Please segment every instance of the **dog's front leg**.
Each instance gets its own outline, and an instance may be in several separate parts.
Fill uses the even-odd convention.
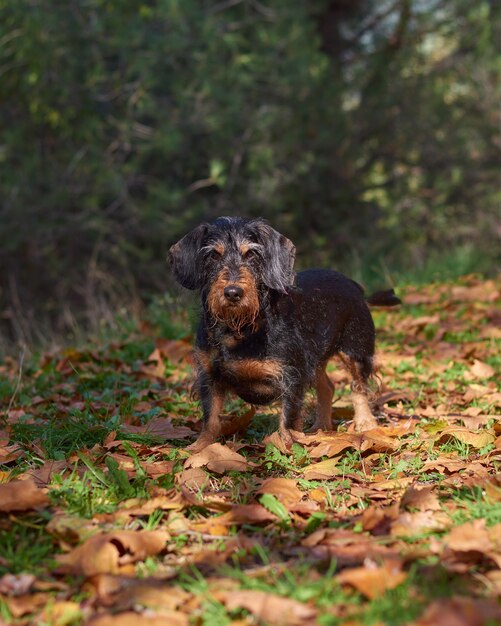
[[[193,452],[198,452],[209,445],[215,442],[222,435],[221,424],[221,413],[223,408],[224,398],[224,391],[218,386],[213,383],[206,381],[199,386],[203,413],[203,428],[197,440],[187,448]]]
[[[279,419],[279,434],[285,446],[290,449],[293,443],[293,439],[290,430],[298,427],[302,422],[302,410],[305,391],[302,387],[288,391],[283,397],[282,408]]]

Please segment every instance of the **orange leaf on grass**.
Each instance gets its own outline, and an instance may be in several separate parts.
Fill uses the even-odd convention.
[[[277,520],[277,516],[270,512],[263,506],[259,504],[248,504],[246,505],[238,505],[232,506],[230,510],[218,516],[211,517],[198,521],[191,522],[191,527],[200,532],[209,532],[213,526],[228,526],[244,524],[254,524],[275,521]]]
[[[444,558],[451,563],[459,563],[463,562],[469,565],[472,562],[478,562],[483,558],[487,558],[496,563],[497,567],[501,568],[501,522],[487,529],[485,519],[478,519],[454,528],[448,535],[444,537],[444,543],[447,549]]]
[[[169,537],[168,533],[160,530],[152,531],[133,531],[126,530],[93,535],[83,543],[68,553],[55,556],[60,565],[59,571],[78,575],[91,576],[103,573],[119,573],[123,566],[143,560],[148,556],[156,555],[162,551]]]
[[[49,504],[49,500],[45,492],[37,487],[32,477],[25,480],[16,480],[9,483],[0,485],[0,512],[23,511],[47,507]]]
[[[450,518],[444,513],[440,511],[420,511],[415,513],[405,512],[400,514],[396,520],[391,524],[391,535],[397,537],[412,537],[427,532],[440,531],[445,529],[450,523]]]
[[[421,485],[416,483],[409,486],[401,498],[400,505],[403,508],[412,509],[416,509],[420,511],[433,510],[440,510],[441,506],[437,495],[434,493],[435,485]]]
[[[490,378],[494,376],[495,372],[494,368],[488,364],[477,359],[476,358],[469,371],[471,375],[475,378],[480,379]]]
[[[196,468],[206,466],[211,471],[218,473],[223,473],[230,470],[239,471],[245,471],[256,465],[247,460],[243,455],[233,451],[227,446],[217,443],[212,443],[201,451],[190,456],[185,462],[184,468]]]
[[[501,606],[494,600],[459,597],[440,599],[433,602],[426,608],[423,615],[413,623],[413,626],[487,626],[487,624],[497,624],[501,622]]]
[[[328,459],[302,468],[302,472],[306,480],[322,480],[331,478],[342,473],[342,471],[339,467],[338,459]]]
[[[395,588],[406,579],[407,574],[401,570],[401,566],[398,561],[392,562],[391,561],[379,566],[371,561],[366,560],[365,566],[361,567],[346,569],[336,576],[339,582],[353,587],[369,599],[372,600],[384,594],[387,590]]]
[[[314,607],[279,595],[262,591],[244,590],[224,592],[215,596],[223,602],[229,611],[244,608],[259,620],[274,626],[301,626],[307,624],[316,624],[317,611]]]
[[[259,488],[256,493],[261,494],[272,494],[286,506],[293,506],[302,500],[303,493],[297,486],[297,481],[292,479],[278,477],[266,479]]]
[[[129,611],[116,614],[104,614],[93,618],[86,622],[86,626],[180,626],[188,626],[189,620],[186,614],[175,611],[167,611],[163,610],[156,615],[154,615]]]
[[[459,426],[457,427],[453,427],[447,428],[441,431],[437,439],[439,443],[447,440],[452,437],[463,443],[470,445],[478,449],[483,448],[487,445],[494,443],[495,439],[495,435],[488,430],[474,431]]]
[[[146,360],[146,363],[140,367],[140,372],[150,378],[164,378],[165,374],[165,365],[163,361],[162,356],[158,348],[155,348],[153,352],[149,356]]]

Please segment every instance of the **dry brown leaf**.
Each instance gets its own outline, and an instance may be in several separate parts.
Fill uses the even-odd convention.
[[[421,511],[416,513],[411,513],[407,512],[400,514],[398,518],[394,521],[391,527],[391,535],[397,537],[411,537],[425,532],[440,531],[445,529],[450,523],[450,519],[445,513],[438,511]]]
[[[501,619],[501,606],[493,600],[478,599],[459,597],[436,600],[427,607],[422,617],[412,624],[415,626],[487,626],[487,624],[493,624],[500,623]]]
[[[159,354],[164,358],[169,360],[172,363],[177,364],[188,359],[188,357],[192,354],[193,349],[191,342],[182,340],[174,340],[161,338],[154,341]]]
[[[164,378],[165,374],[165,365],[163,361],[162,356],[158,348],[155,348],[154,350],[147,359],[145,364],[140,367],[140,372],[150,378]]]
[[[230,470],[239,471],[245,471],[255,465],[249,462],[245,457],[238,453],[233,451],[227,446],[217,443],[212,443],[201,451],[190,456],[185,462],[184,468],[196,468],[206,466],[210,470],[216,473],[223,473]]]
[[[407,574],[401,570],[401,564],[397,561],[384,563],[381,567],[371,561],[367,560],[365,566],[343,570],[336,578],[341,584],[346,584],[352,586],[365,596],[371,600],[382,595],[389,589],[393,589],[403,582],[406,578]]]
[[[178,587],[173,585],[170,581],[154,578],[139,579],[130,577],[102,574],[91,578],[89,582],[96,590],[100,603],[104,606],[112,606],[117,611],[124,611],[139,605],[156,610],[166,609],[171,610],[176,610],[191,598],[191,594]]]
[[[8,596],[3,598],[10,612],[14,618],[19,618],[23,616],[34,612],[47,603],[50,596],[46,593],[38,593],[24,594],[24,595],[9,597]]]
[[[264,481],[256,493],[261,494],[272,494],[286,506],[293,506],[302,500],[303,493],[297,486],[297,481],[292,479],[284,478],[269,478]]]
[[[224,592],[215,596],[224,603],[228,610],[234,610],[239,608],[243,608],[247,610],[259,620],[274,626],[299,626],[310,623],[314,625],[317,612],[314,607],[274,594],[261,591],[251,591],[244,590]]]
[[[473,562],[477,562],[481,560],[485,557],[496,563],[497,566],[501,568],[501,524],[497,524],[489,528],[486,527],[486,523],[484,519],[477,519],[454,528],[443,540],[447,550],[444,556],[445,560],[452,564],[454,569],[458,569],[457,565],[463,562],[468,566]]]
[[[331,478],[342,473],[342,471],[338,466],[338,459],[328,459],[302,468],[303,476],[308,480],[322,480]]]
[[[82,615],[81,607],[79,602],[60,600],[52,600],[47,603],[39,617],[38,623],[43,624],[49,624],[52,626],[67,626],[76,622]]]
[[[488,364],[477,359],[475,359],[474,363],[471,367],[469,371],[474,378],[481,379],[491,378],[495,373],[494,368]]]
[[[169,537],[168,533],[160,530],[152,531],[132,531],[124,530],[111,533],[105,533],[94,535],[69,553],[55,556],[60,565],[59,571],[71,573],[78,575],[91,576],[104,573],[118,574],[123,566],[143,560],[148,556],[156,555],[163,550]]]
[[[452,298],[458,301],[467,302],[474,302],[478,301],[483,302],[494,302],[500,297],[500,292],[493,280],[489,280],[479,284],[471,286],[453,286],[451,292]]]
[[[31,574],[19,574],[15,575],[8,573],[0,577],[0,594],[16,596],[20,595],[27,594],[35,580],[35,576]]]
[[[330,457],[337,455],[344,450],[350,448],[359,449],[363,435],[356,433],[331,433],[333,434],[326,435],[322,434],[318,436],[320,443],[310,451],[309,455],[313,459],[325,456]]]
[[[180,626],[188,626],[189,622],[188,616],[183,613],[175,611],[164,611],[160,612],[156,615],[128,611],[116,614],[106,614],[95,617],[86,622],[86,626]]]
[[[198,493],[206,487],[210,480],[210,475],[200,467],[192,467],[183,470],[181,473],[176,474],[176,481],[181,485],[194,493]]]
[[[23,450],[22,450],[18,444],[14,444],[9,446],[5,445],[0,445],[0,464],[5,465],[15,460],[24,454]]]
[[[215,517],[211,517],[201,521],[192,522],[192,527],[202,532],[206,531],[210,532],[210,528],[216,525],[221,526],[230,526],[234,524],[260,523],[265,522],[276,521],[276,516],[271,513],[263,506],[259,504],[250,504],[246,505],[235,505],[228,511],[221,515]]]
[[[421,485],[416,483],[409,486],[401,498],[400,505],[403,508],[411,509],[416,509],[420,511],[435,510],[440,510],[441,506],[437,495],[434,493],[435,485]]]
[[[49,504],[49,500],[45,492],[37,487],[32,477],[25,480],[17,480],[4,484],[0,484],[0,511],[4,512],[19,511],[23,511],[47,507]]]
[[[491,432],[487,430],[477,431],[472,431],[466,428],[458,427],[445,428],[438,434],[437,441],[440,443],[446,441],[451,437],[455,438],[463,443],[470,445],[478,449],[483,448],[487,445],[495,442],[495,435]]]

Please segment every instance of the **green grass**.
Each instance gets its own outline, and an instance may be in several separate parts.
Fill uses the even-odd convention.
[[[52,536],[46,532],[45,527],[48,520],[47,516],[32,514],[20,518],[16,518],[9,522],[5,519],[0,519],[0,576],[8,573],[12,574],[29,573],[36,575],[43,575],[47,570],[54,566],[54,555],[57,550],[57,545]]]

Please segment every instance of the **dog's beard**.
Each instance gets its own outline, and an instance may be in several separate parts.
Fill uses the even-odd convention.
[[[228,285],[227,272],[223,270],[218,276],[212,285],[207,298],[207,303],[210,314],[216,321],[224,324],[230,328],[235,333],[240,334],[242,330],[245,326],[254,326],[259,313],[259,298],[255,280],[251,272],[246,268],[241,268],[239,282],[231,283],[242,288],[243,292],[243,297],[238,303],[232,304],[228,302],[224,295],[224,288]]]

